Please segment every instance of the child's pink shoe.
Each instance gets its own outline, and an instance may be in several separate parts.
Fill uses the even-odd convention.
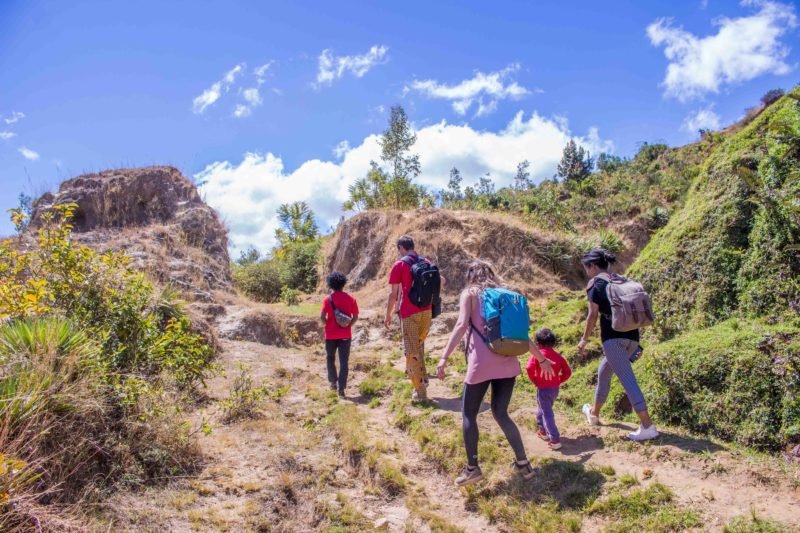
[[[559,441],[552,441],[548,442],[548,447],[552,450],[557,450],[561,449],[562,445]]]
[[[551,439],[545,430],[546,429],[539,427],[536,433],[536,436],[545,441],[549,441]]]

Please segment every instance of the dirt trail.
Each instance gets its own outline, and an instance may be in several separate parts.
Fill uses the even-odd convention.
[[[388,494],[347,464],[339,443],[325,423],[325,418],[340,401],[325,390],[324,357],[320,348],[279,348],[251,342],[223,341],[222,363],[226,372],[209,383],[211,402],[190,415],[196,424],[209,420],[214,430],[199,439],[208,464],[196,475],[159,488],[115,496],[106,507],[104,529],[141,531],[307,531],[331,527],[346,530],[371,529],[376,522],[391,531],[420,531],[445,530],[445,526],[466,531],[507,531],[501,524],[492,524],[475,510],[468,510],[467,493],[453,486],[451,477],[441,474],[423,455],[416,441],[395,426],[387,401],[370,405],[358,393],[358,385],[366,377],[364,361],[388,361],[396,347],[375,331],[368,332],[366,344],[356,348],[351,357],[351,378],[346,402],[352,402],[365,417],[369,439],[390,444],[387,452],[399,466],[409,485],[401,494]],[[748,515],[752,507],[760,516],[800,525],[800,490],[779,467],[779,463],[750,458],[710,442],[669,434],[653,445],[633,445],[619,438],[628,429],[624,424],[590,428],[561,414],[558,418],[565,446],[561,452],[552,452],[530,430],[536,406],[514,403],[513,417],[520,423],[529,455],[577,462],[598,467],[612,467],[617,475],[632,474],[646,485],[656,480],[672,488],[682,504],[702,513],[704,529],[718,531],[735,515]],[[218,402],[228,397],[240,365],[245,365],[257,385],[263,381],[273,387],[288,386],[288,392],[278,401],[264,401],[261,417],[223,425]],[[460,423],[458,395],[443,383],[432,379],[429,394],[439,408]],[[482,435],[499,432],[489,413],[484,411],[479,418]],[[585,517],[582,531],[603,530],[603,523],[593,517]],[[429,348],[437,351],[445,340],[441,335],[430,340]],[[399,369],[403,365],[401,357],[394,362]]]

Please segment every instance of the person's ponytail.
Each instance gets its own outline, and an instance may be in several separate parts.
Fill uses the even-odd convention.
[[[595,265],[604,270],[608,268],[610,264],[614,264],[617,260],[614,254],[600,248],[596,248],[583,255],[581,260],[584,265]]]

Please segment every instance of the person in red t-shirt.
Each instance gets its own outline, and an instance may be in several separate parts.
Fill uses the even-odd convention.
[[[340,272],[332,272],[327,279],[328,286],[333,292],[323,300],[320,319],[325,323],[325,344],[327,359],[327,373],[329,385],[332,390],[338,390],[339,397],[344,397],[348,375],[348,365],[352,334],[352,326],[358,318],[359,310],[355,298],[343,291],[347,278]],[[336,322],[335,309],[351,317],[350,324],[346,327],[341,326]],[[338,349],[339,356],[339,370],[338,377],[335,363],[335,356]]]
[[[561,449],[560,435],[555,420],[553,406],[560,389],[560,385],[567,381],[572,373],[569,365],[562,355],[553,349],[556,343],[556,338],[553,332],[545,327],[536,332],[536,343],[542,355],[551,362],[554,373],[553,377],[544,377],[540,364],[533,355],[526,366],[526,370],[530,379],[537,388],[537,394],[538,408],[536,417],[538,429],[537,436],[548,441],[549,448],[556,450]]]
[[[408,296],[413,282],[411,267],[403,258],[409,257],[415,261],[421,260],[415,249],[413,239],[408,236],[402,236],[396,243],[399,259],[393,265],[389,278],[389,283],[392,287],[386,310],[385,323],[386,329],[390,328],[395,313],[399,312],[406,363],[406,373],[409,377],[415,390],[412,396],[414,400],[425,400],[427,396],[427,389],[428,379],[424,359],[424,342],[429,332],[432,319],[432,306],[420,308],[413,304]]]

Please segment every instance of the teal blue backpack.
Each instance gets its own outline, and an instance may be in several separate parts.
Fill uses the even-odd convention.
[[[470,321],[470,325],[472,329],[486,344],[492,352],[506,356],[519,356],[529,352],[529,339],[530,319],[528,302],[525,297],[516,292],[500,288],[488,288],[483,290],[480,296],[481,315],[486,321],[482,332]]]

